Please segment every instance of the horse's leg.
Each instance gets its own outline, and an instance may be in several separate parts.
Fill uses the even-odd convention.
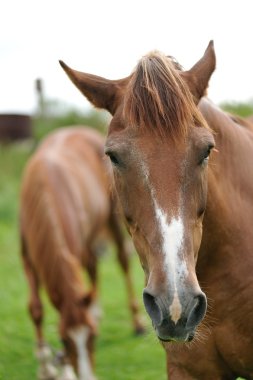
[[[30,297],[28,305],[28,309],[35,328],[37,345],[36,353],[39,363],[38,378],[41,380],[52,380],[56,379],[57,372],[56,368],[52,365],[52,353],[49,347],[45,344],[42,330],[43,314],[43,308],[39,293],[39,281],[35,271],[30,261],[26,248],[25,243],[23,238],[22,240],[22,257],[25,273],[28,281],[30,292]]]
[[[132,316],[135,333],[138,335],[144,333],[145,329],[139,313],[139,306],[136,298],[134,289],[133,282],[130,271],[130,263],[129,261],[130,253],[125,241],[123,233],[120,225],[118,221],[117,215],[112,212],[110,218],[110,225],[111,229],[117,248],[117,254],[118,260],[123,272],[125,279],[129,302],[129,306]]]
[[[90,247],[86,249],[85,255],[85,259],[83,265],[85,270],[87,270],[91,283],[92,287],[92,291],[95,299],[97,296],[97,284],[98,280],[97,271],[97,256],[94,248],[92,247]]]
[[[98,265],[97,267],[98,261],[96,248],[91,245],[87,246],[83,254],[83,265],[84,269],[88,274],[90,279],[91,285],[91,290],[92,302],[89,306],[89,312],[94,322],[96,330],[98,327],[99,321],[101,317],[102,313],[100,306],[98,302]],[[95,366],[94,354],[95,350],[95,334],[90,333],[88,337],[87,344],[87,349],[91,366],[94,370]]]
[[[98,302],[97,295],[98,286],[97,263],[98,260],[97,257],[96,249],[93,247],[89,247],[86,252],[87,256],[86,263],[84,264],[85,268],[84,268],[87,272],[89,276],[91,282],[92,290],[93,301],[90,306],[90,313],[93,317],[93,318],[96,323],[97,326],[101,317],[102,313],[101,308]]]

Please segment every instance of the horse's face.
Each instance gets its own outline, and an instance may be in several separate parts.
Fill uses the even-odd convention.
[[[95,105],[108,109],[113,115],[106,143],[105,152],[110,157],[113,169],[115,186],[128,229],[132,237],[146,276],[146,286],[143,293],[144,304],[159,338],[165,341],[175,340],[180,341],[192,340],[196,328],[205,315],[206,307],[206,298],[199,286],[196,275],[195,266],[202,235],[202,221],[206,204],[207,188],[207,170],[209,153],[214,145],[214,139],[197,110],[192,99],[197,103],[205,91],[207,84],[215,65],[215,58],[212,43],[203,57],[189,72],[180,72],[175,74],[170,65],[167,69],[165,60],[158,62],[159,77],[153,70],[151,74],[146,67],[133,76],[115,82],[74,71],[63,65],[70,78],[78,87]],[[188,100],[190,104],[185,115],[181,111]],[[174,127],[179,130],[177,139],[172,132]],[[155,133],[162,125],[166,130],[161,133]],[[133,110],[138,110],[134,116],[127,114]],[[129,92],[133,95],[129,104]],[[173,121],[174,114],[177,114],[174,126]],[[135,77],[130,91],[129,86]]]
[[[132,237],[146,276],[146,287],[143,293],[144,304],[159,338],[163,340],[188,340],[192,338],[196,327],[203,317],[206,309],[206,296],[201,292],[196,276],[195,267],[202,234],[202,221],[206,204],[207,188],[207,171],[209,154],[214,144],[213,136],[206,128],[196,127],[189,128],[189,132],[186,139],[179,144],[175,144],[170,138],[162,138],[156,137],[150,132],[138,130],[133,131],[131,127],[118,131],[118,114],[112,121],[110,131],[107,139],[105,151],[111,160],[113,168],[115,185],[128,229]]]
[[[66,337],[63,341],[65,350],[65,354],[67,359],[64,359],[74,370],[80,380],[91,380],[95,379],[93,372],[93,363],[94,339],[95,337],[94,332],[85,325],[77,328],[72,329],[68,331],[68,335]]]
[[[87,295],[76,301],[72,304],[67,305],[66,308],[62,309],[60,324],[60,331],[65,350],[65,353],[67,361],[74,369],[78,375],[78,379],[95,379],[93,372],[93,363],[94,341],[96,334],[97,317],[96,308],[94,303],[92,294],[88,293]],[[72,317],[74,312],[75,314],[75,320],[80,322],[76,325],[74,327]],[[69,319],[69,311],[70,307],[72,313]]]

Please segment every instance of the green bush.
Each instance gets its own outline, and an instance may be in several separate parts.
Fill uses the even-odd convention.
[[[241,117],[247,117],[253,115],[253,100],[251,100],[247,102],[225,102],[220,105],[223,110],[230,113],[237,115]]]
[[[33,117],[33,134],[36,141],[40,140],[44,137],[51,131],[57,128],[68,126],[84,125],[92,127],[98,130],[103,133],[105,133],[107,125],[109,121],[109,115],[106,111],[97,110],[93,108],[89,108],[83,111],[69,106],[61,102],[52,100],[46,102],[43,109],[43,113],[39,113]]]

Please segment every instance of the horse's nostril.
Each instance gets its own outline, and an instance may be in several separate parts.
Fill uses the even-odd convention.
[[[160,325],[162,321],[162,313],[158,305],[154,296],[149,293],[147,289],[144,289],[143,294],[143,300],[145,308],[151,319],[155,325]]]
[[[194,297],[194,298],[190,306],[191,307],[187,321],[186,326],[188,328],[195,328],[201,321],[204,317],[206,312],[207,304],[206,297],[204,293],[200,293],[198,296]]]

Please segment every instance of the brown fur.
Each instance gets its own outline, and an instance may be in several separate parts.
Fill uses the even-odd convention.
[[[233,121],[239,125],[244,126],[248,128],[253,130],[253,121],[252,117],[244,118],[234,114],[229,114],[229,115]]]
[[[237,118],[232,118],[205,99],[200,99],[205,95],[209,80],[215,68],[215,52],[211,41],[202,58],[188,71],[175,71],[168,59],[158,54],[152,54],[141,60],[136,70],[120,89],[112,89],[108,80],[109,99],[118,99],[106,109],[113,111],[105,149],[111,159],[116,190],[131,234],[146,276],[146,286],[143,297],[146,309],[151,318],[158,337],[163,340],[167,355],[168,373],[169,380],[234,380],[240,376],[248,380],[253,380],[253,309],[252,305],[253,239],[252,219],[253,179],[252,173],[253,151],[252,125]],[[104,92],[105,78],[102,87],[95,81],[91,87],[88,74],[77,72],[64,64],[63,67],[73,82],[84,89],[83,94],[96,97],[96,105],[103,107],[100,97]],[[179,256],[170,258],[174,253],[170,246],[177,235],[179,245]],[[209,307],[205,320],[200,323],[205,313],[205,298],[199,286],[206,292]],[[150,134],[151,128],[163,133],[162,139],[155,134]],[[178,145],[172,137],[185,135]],[[186,342],[195,336],[191,344]],[[193,102],[199,106],[194,108]]]

